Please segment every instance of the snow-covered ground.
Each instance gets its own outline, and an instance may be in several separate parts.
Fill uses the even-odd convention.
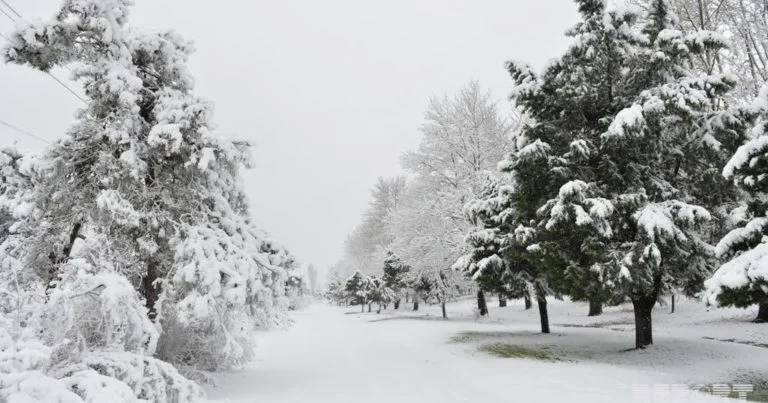
[[[668,307],[658,307],[655,313],[655,345],[644,351],[633,351],[632,312],[624,307],[608,308],[602,317],[586,318],[586,305],[554,301],[549,302],[553,334],[537,334],[538,320],[536,309],[525,311],[519,302],[512,300],[507,308],[491,307],[490,318],[476,319],[473,313],[473,300],[464,300],[449,305],[450,320],[439,319],[439,307],[422,306],[422,310],[361,314],[355,307],[341,308],[318,304],[294,314],[295,325],[287,330],[261,334],[257,361],[244,370],[217,375],[217,386],[208,389],[210,400],[217,402],[468,402],[483,401],[588,402],[713,401],[713,396],[687,390],[683,385],[744,382],[748,379],[768,379],[768,348],[741,343],[768,344],[768,325],[755,325],[747,322],[753,312],[738,310],[720,310],[708,312],[700,304],[689,301],[679,303],[675,314],[668,314]],[[495,357],[479,350],[481,346],[495,343],[509,344],[545,351],[552,357],[551,361]]]

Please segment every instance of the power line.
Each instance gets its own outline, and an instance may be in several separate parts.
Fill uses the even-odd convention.
[[[2,13],[3,14],[13,22],[15,22],[15,19],[2,8],[0,8],[0,13]]]
[[[48,71],[43,71],[66,90],[86,105],[89,103],[75,91],[58,78]],[[0,2],[10,9],[19,18],[23,17],[5,0],[0,0]],[[1,8],[0,7],[0,11],[3,14],[13,22],[15,23],[17,20]],[[9,38],[4,35],[5,34],[0,33],[0,34],[6,41],[10,42]]]
[[[19,18],[23,18],[20,13],[19,13],[5,0],[0,0],[0,2],[1,2],[9,9]]]
[[[51,144],[49,141],[44,139],[45,138],[40,137],[20,128],[0,119],[0,125],[4,126],[10,129],[27,136],[35,139],[39,141],[43,142],[47,144]]]
[[[68,86],[58,78],[56,77],[51,73],[47,71],[45,71],[46,74],[52,78],[69,92],[86,105],[88,104],[88,102]]]

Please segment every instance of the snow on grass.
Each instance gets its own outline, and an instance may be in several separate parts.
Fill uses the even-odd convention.
[[[709,310],[698,301],[678,301],[676,314],[668,314],[669,306],[658,307],[654,312],[655,345],[645,350],[635,350],[631,306],[607,307],[603,316],[587,318],[587,304],[551,300],[549,304],[553,334],[539,335],[537,309],[524,310],[522,301],[511,301],[507,308],[495,308],[493,299],[489,297],[490,317],[476,318],[474,299],[468,298],[448,305],[448,321],[441,318],[440,307],[422,303],[419,311],[412,311],[412,305],[403,302],[399,311],[388,310],[381,313],[360,313],[357,306],[343,308],[319,305],[292,314],[296,324],[288,330],[260,334],[256,362],[244,370],[217,375],[217,387],[208,390],[213,401],[233,403],[257,401],[282,402],[419,402],[532,401],[573,403],[669,401],[636,396],[637,388],[676,384],[692,385],[768,379],[764,364],[768,358],[768,350],[741,342],[768,342],[768,328],[748,323],[755,312],[733,309]],[[684,401],[721,401],[705,394],[684,390]]]

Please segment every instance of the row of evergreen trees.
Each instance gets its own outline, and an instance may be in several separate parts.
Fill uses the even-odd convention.
[[[726,97],[736,84],[736,78],[726,72],[706,74],[693,68],[692,58],[715,58],[726,46],[725,40],[711,31],[682,34],[666,0],[651,0],[645,16],[631,9],[609,9],[604,0],[576,0],[582,20],[568,32],[574,43],[539,75],[524,63],[510,62],[505,66],[516,84],[512,98],[527,118],[517,134],[515,150],[499,165],[502,177],[489,181],[484,196],[466,205],[466,214],[478,227],[467,236],[472,250],[455,264],[487,289],[520,290],[531,284],[538,302],[543,333],[549,330],[545,296],[556,294],[590,302],[597,312],[604,302],[630,300],[634,307],[637,349],[653,343],[651,310],[663,295],[675,289],[694,296],[704,290],[705,281],[725,259],[735,256],[738,261],[729,263],[706,284],[710,303],[745,306],[766,300],[766,277],[758,259],[765,254],[740,255],[738,251],[764,244],[767,141],[761,124],[751,134],[750,129],[765,115],[766,93],[753,105],[728,105]],[[735,224],[746,226],[728,234]]]
[[[282,324],[294,288],[302,286],[293,257],[252,224],[239,172],[249,166],[248,144],[221,138],[213,133],[211,104],[193,94],[193,80],[185,66],[193,47],[173,32],[143,32],[128,25],[131,0],[66,0],[53,20],[19,24],[3,53],[6,61],[45,71],[58,67],[69,67],[75,80],[82,84],[88,101],[67,133],[39,155],[22,155],[8,148],[0,153],[0,401],[133,402],[189,402],[202,400],[202,388],[187,378],[198,370],[219,370],[243,363],[252,357],[252,330]]]
[[[384,262],[383,275],[380,277],[367,275],[357,270],[353,275],[344,280],[338,279],[333,279],[327,283],[325,297],[329,300],[340,305],[347,304],[360,305],[363,313],[367,304],[370,313],[372,304],[378,304],[378,313],[393,303],[394,309],[399,309],[404,294],[409,288],[410,283],[407,279],[410,269],[407,265],[403,264],[392,252],[388,252]],[[414,309],[418,309],[418,302],[414,300]]]
[[[768,90],[756,95],[754,102],[745,102],[743,94],[735,96],[734,88],[745,88],[720,60],[727,45],[722,35],[701,29],[683,32],[668,0],[643,0],[644,11],[628,8],[610,8],[604,0],[575,0],[582,20],[567,33],[574,43],[539,75],[525,63],[509,62],[506,67],[514,82],[512,100],[522,115],[508,145],[498,145],[507,125],[487,125],[494,128],[482,136],[471,130],[481,119],[459,117],[448,124],[438,124],[442,137],[427,132],[418,159],[427,168],[421,178],[446,178],[424,187],[404,185],[405,192],[429,203],[416,204],[400,201],[380,215],[373,228],[387,234],[386,242],[373,238],[374,250],[393,250],[414,269],[408,272],[407,283],[395,295],[420,295],[440,303],[461,294],[461,282],[445,267],[448,259],[479,287],[478,310],[485,312],[484,292],[538,303],[542,332],[549,332],[547,296],[555,295],[589,303],[589,315],[600,315],[604,306],[630,301],[634,309],[638,349],[653,343],[651,310],[663,296],[680,292],[692,296],[704,295],[707,304],[743,307],[760,304],[757,321],[768,321],[768,273],[766,233],[767,149],[764,123],[768,110]],[[460,164],[494,157],[493,150],[512,150],[491,175],[482,164]],[[451,185],[464,170],[472,172],[471,179],[487,178],[484,187],[469,179],[468,191],[451,192]],[[368,252],[356,265],[365,269],[382,264]],[[463,211],[471,226],[464,227],[456,220],[455,207],[467,201]],[[454,242],[457,228],[466,233],[467,246]],[[445,166],[430,161],[459,161]],[[337,289],[344,291],[346,284],[338,280]],[[474,143],[494,144],[489,150]],[[359,291],[352,286],[346,297]]]

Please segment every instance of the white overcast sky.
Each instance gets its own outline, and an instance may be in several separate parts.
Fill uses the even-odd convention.
[[[324,269],[341,257],[344,236],[354,227],[368,202],[369,190],[377,177],[399,174],[399,155],[419,144],[418,128],[427,99],[434,94],[452,93],[470,80],[478,80],[504,102],[512,84],[502,66],[507,59],[524,60],[539,68],[564,50],[568,42],[562,33],[578,20],[575,5],[571,0],[389,0],[299,0],[285,1],[137,0],[131,19],[136,27],[176,30],[196,43],[197,51],[190,62],[198,93],[216,102],[215,120],[221,132],[252,140],[255,168],[245,175],[255,221],[278,241],[290,248],[302,263],[314,263]],[[20,67],[0,65],[0,119],[47,139],[55,139],[68,127],[79,101],[44,74]],[[62,0],[6,0],[28,19],[51,17]],[[16,142],[18,147],[30,151],[45,145],[0,126],[0,147]],[[0,13],[0,32],[9,32],[14,25]],[[57,75],[66,79],[66,70]]]

